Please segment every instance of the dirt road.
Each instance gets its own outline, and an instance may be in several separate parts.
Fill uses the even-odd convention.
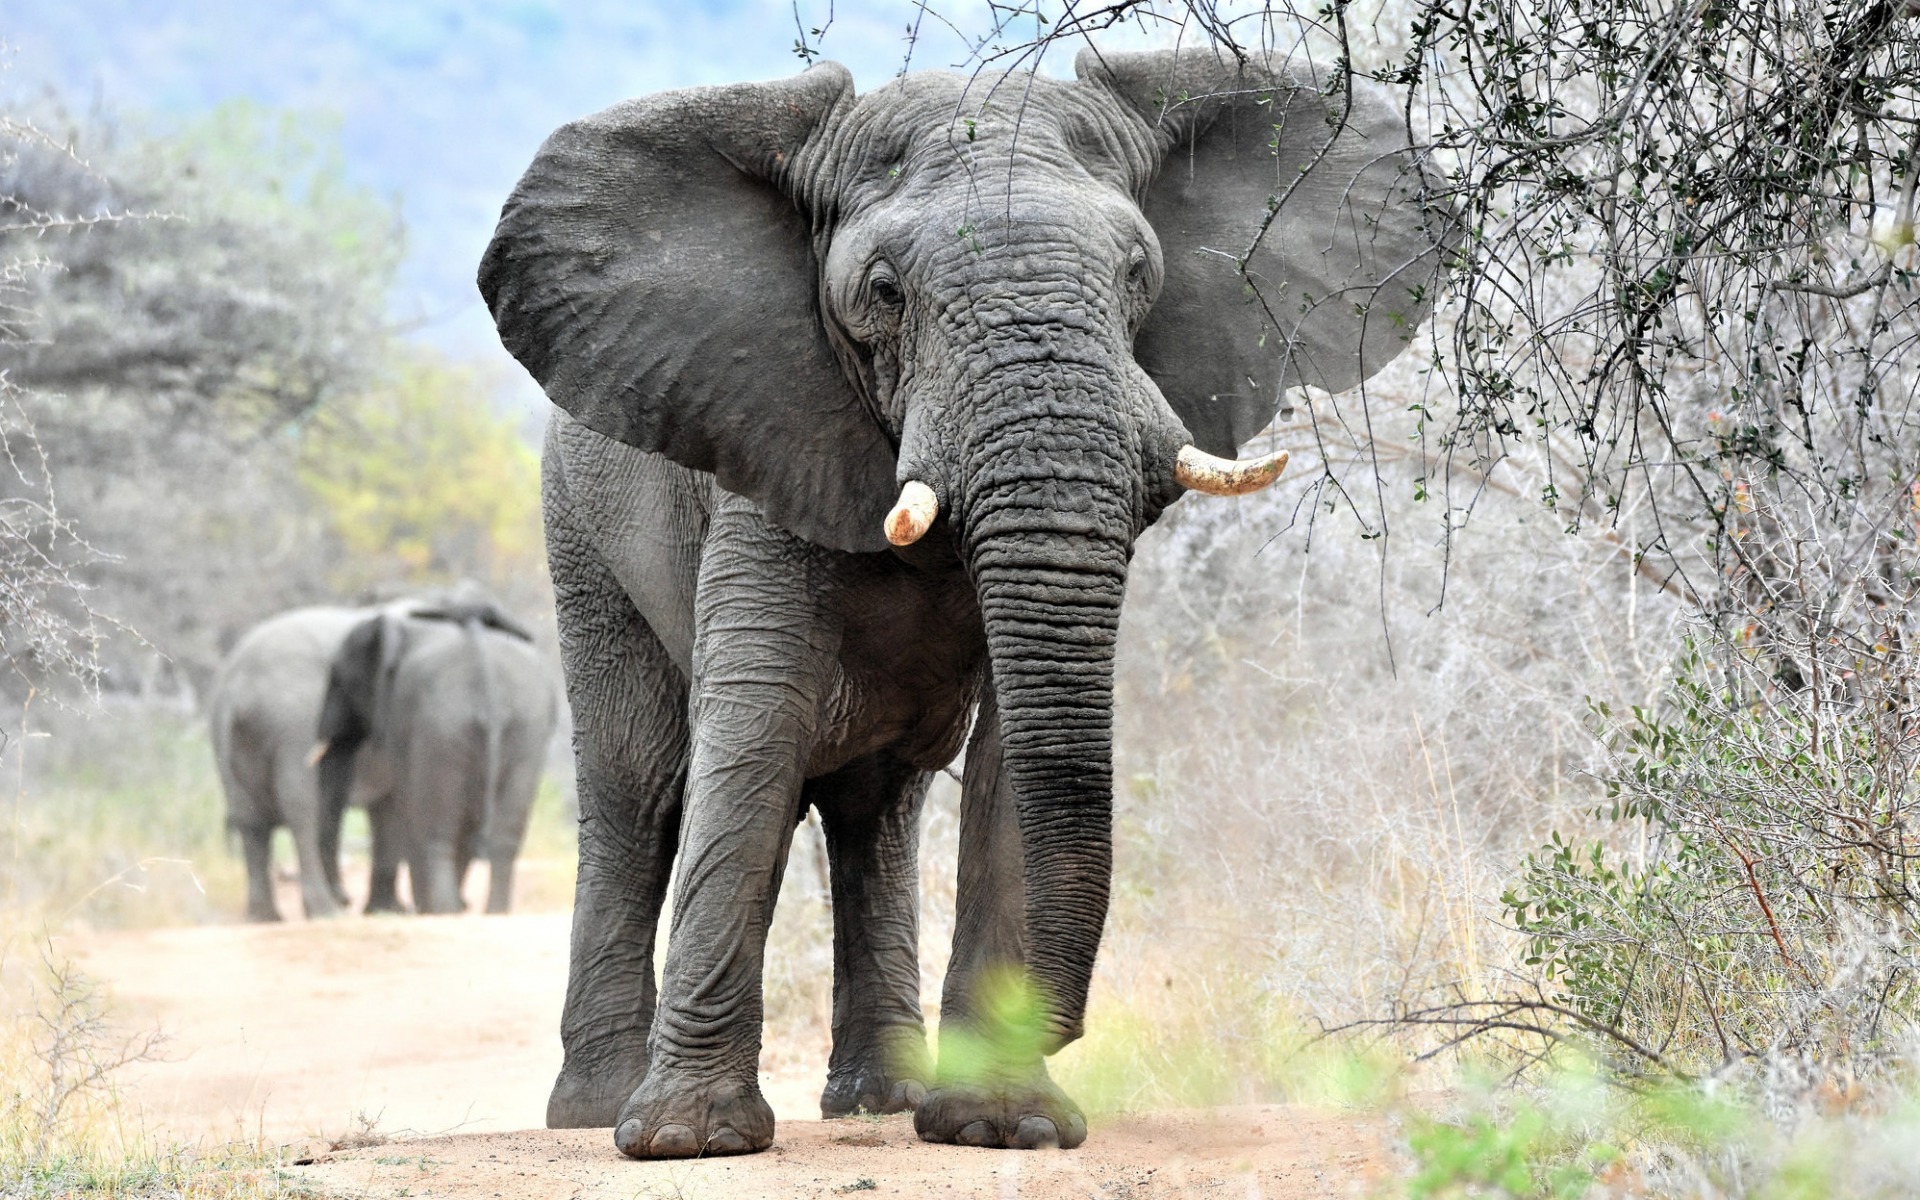
[[[332,1191],[359,1196],[619,1200],[785,1200],[847,1196],[1014,1200],[1284,1200],[1366,1195],[1381,1162],[1376,1138],[1343,1120],[1268,1106],[1122,1118],[1095,1126],[1086,1145],[1073,1152],[986,1151],[921,1143],[907,1117],[782,1123],[772,1150],[755,1156],[665,1164],[637,1163],[619,1157],[606,1130],[454,1136],[362,1149],[298,1170],[301,1177]]]
[[[168,1031],[167,1060],[131,1068],[124,1099],[153,1132],[185,1141],[242,1139],[305,1145],[311,1154],[371,1126],[377,1145],[329,1154],[297,1171],[319,1188],[351,1196],[773,1198],[850,1195],[1000,1198],[1311,1197],[1359,1194],[1386,1160],[1377,1129],[1341,1118],[1275,1107],[1118,1118],[1095,1124],[1087,1146],[1071,1154],[990,1152],[921,1144],[907,1119],[817,1121],[826,1048],[780,1048],[781,1071],[762,1078],[781,1125],[773,1151],[745,1158],[674,1164],[635,1164],[617,1155],[608,1130],[549,1132],[541,1129],[546,1091],[559,1064],[558,1015],[565,981],[566,914],[499,917],[391,918],[98,934],[67,939],[64,947],[111,990],[122,1024]]]

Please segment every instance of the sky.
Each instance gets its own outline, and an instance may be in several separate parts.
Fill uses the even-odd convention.
[[[908,26],[919,22],[910,60],[915,68],[961,65],[970,51],[954,27],[980,37],[994,27],[986,0],[930,0],[925,12],[909,0],[172,0],[0,0],[0,37],[11,54],[0,90],[17,96],[53,88],[72,109],[95,107],[154,120],[189,119],[234,99],[337,118],[349,178],[398,203],[407,227],[407,255],[391,305],[394,322],[456,357],[508,364],[471,280],[504,199],[546,135],[560,124],[623,99],[660,90],[790,75],[804,66],[793,47],[799,35],[851,69],[862,91],[886,82],[909,59]],[[1071,48],[1061,47],[1044,66],[1050,74],[1071,74]],[[1119,31],[1102,45],[1142,44],[1147,35]],[[1031,17],[1009,35],[1020,41],[1032,35]]]

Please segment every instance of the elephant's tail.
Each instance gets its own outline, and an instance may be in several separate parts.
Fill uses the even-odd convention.
[[[483,771],[480,824],[475,840],[476,852],[491,861],[493,857],[495,831],[501,791],[501,748],[504,716],[483,639],[485,626],[478,618],[462,620],[461,624],[472,650],[483,722]]]

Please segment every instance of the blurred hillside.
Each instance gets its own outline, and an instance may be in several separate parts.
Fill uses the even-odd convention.
[[[17,514],[44,514],[46,528],[25,541],[81,588],[78,603],[101,617],[67,644],[114,629],[98,646],[103,691],[197,698],[225,650],[247,626],[288,607],[473,577],[489,585],[514,609],[537,620],[549,608],[539,536],[536,432],[502,396],[500,379],[398,339],[384,315],[404,236],[393,206],[347,180],[333,131],[303,119],[234,103],[163,138],[48,108],[12,132],[0,192],[10,198],[3,246],[11,321],[1,350],[12,471],[0,485]],[[9,639],[10,687],[35,686],[53,648]],[[49,596],[21,606],[45,612]]]

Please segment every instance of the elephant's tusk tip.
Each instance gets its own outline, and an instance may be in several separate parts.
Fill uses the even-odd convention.
[[[305,763],[308,768],[315,768],[329,751],[331,745],[330,740],[321,740],[312,747],[306,756]]]
[[[1288,451],[1281,450],[1252,459],[1232,460],[1211,455],[1190,444],[1182,447],[1176,456],[1175,473],[1177,481],[1188,489],[1214,495],[1231,496],[1248,494],[1265,488],[1273,483],[1284,470],[1289,460]]]
[[[884,529],[888,541],[894,546],[907,546],[916,542],[928,531],[938,514],[938,501],[931,488],[918,481],[909,481],[902,488],[898,501],[885,520]]]

